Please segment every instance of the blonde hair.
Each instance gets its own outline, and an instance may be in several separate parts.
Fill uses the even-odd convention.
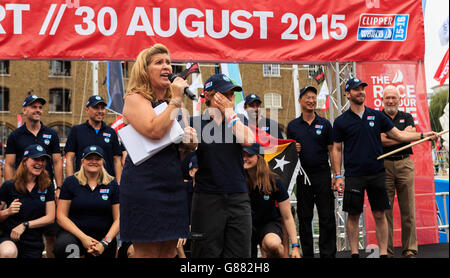
[[[269,195],[274,192],[278,191],[276,184],[276,178],[278,175],[271,170],[268,165],[263,156],[256,154],[258,159],[256,165],[256,180],[254,184],[253,184],[247,171],[245,171],[245,176],[247,188],[249,189],[249,193],[257,188],[260,193],[261,189],[265,194]]]
[[[165,45],[161,44],[155,44],[149,48],[142,50],[137,57],[135,63],[132,68],[131,73],[126,92],[124,97],[125,99],[128,95],[136,93],[141,95],[150,101],[154,101],[156,97],[153,92],[147,70],[153,56],[159,54],[166,54],[170,55],[169,51]],[[172,97],[172,86],[170,86],[163,100],[170,101]]]
[[[107,185],[116,178],[112,177],[114,176],[109,175],[105,168],[102,165],[102,168],[100,174],[97,179],[97,184],[100,184]],[[84,167],[81,164],[80,170],[74,174],[74,176],[82,186],[85,186],[88,182],[87,176],[86,176]]]
[[[27,192],[26,185],[26,176],[28,172],[28,170],[25,164],[29,157],[24,157],[26,158],[23,158],[18,167],[13,177],[14,186],[17,192],[23,194]],[[36,177],[36,181],[39,186],[39,191],[43,192],[50,186],[51,182],[48,172],[44,169],[43,169],[40,175]]]

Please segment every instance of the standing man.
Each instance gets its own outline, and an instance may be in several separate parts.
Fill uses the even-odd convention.
[[[106,110],[106,103],[103,98],[97,95],[92,95],[88,101],[85,110],[89,119],[83,124],[73,126],[68,136],[65,148],[66,154],[66,177],[72,176],[75,172],[79,170],[81,165],[81,160],[83,149],[87,146],[94,145],[98,145],[104,150],[105,154],[104,158],[105,162],[105,168],[109,174],[115,177],[119,184],[122,171],[122,161],[121,163],[122,150],[120,146],[116,132],[110,127],[103,122]]]
[[[250,147],[255,140],[252,132],[234,111],[234,91],[241,91],[242,87],[235,85],[225,74],[216,74],[208,78],[204,86],[207,109],[203,115],[191,118],[190,124],[200,137],[196,152],[198,166],[198,170],[195,176],[195,184],[191,214],[191,233],[197,237],[192,240],[191,258],[251,258],[251,243],[252,221],[250,200],[246,184],[243,163],[243,147]]]
[[[298,175],[297,180],[297,210],[299,222],[299,231],[302,250],[304,258],[314,258],[312,224],[314,204],[316,204],[319,217],[319,246],[321,258],[335,258],[336,252],[336,224],[334,210],[334,194],[331,187],[332,183],[330,166],[328,160],[333,147],[332,136],[332,127],[330,123],[327,119],[321,117],[315,113],[315,108],[317,104],[317,89],[311,86],[307,86],[301,89],[298,101],[301,107],[301,116],[289,122],[287,129],[287,139],[295,139],[300,161],[305,172]],[[310,184],[305,182],[305,173],[310,179]]]
[[[381,133],[386,133],[389,137],[401,142],[408,142],[418,140],[427,136],[437,137],[435,132],[422,133],[401,131],[397,129],[389,118],[382,112],[364,106],[365,96],[364,88],[368,85],[355,77],[347,81],[345,88],[346,95],[350,102],[350,108],[335,120],[333,128],[333,142],[332,163],[335,181],[335,187],[340,193],[344,193],[343,208],[348,214],[346,228],[353,258],[359,258],[358,242],[359,238],[359,218],[363,210],[364,196],[366,189],[376,227],[376,235],[380,251],[380,258],[387,258],[388,227],[384,211],[391,209],[385,185],[386,177],[383,160],[377,160],[377,157],[383,154],[381,139]],[[345,184],[345,192],[344,189],[344,181],[341,170],[342,152],[344,152]],[[344,151],[342,150],[344,144]]]
[[[404,150],[384,158],[384,164],[386,172],[386,183],[387,191],[390,203],[394,205],[394,198],[396,193],[401,216],[401,224],[402,254],[404,257],[413,258],[417,255],[418,248],[415,219],[415,203],[414,178],[415,174],[413,162],[409,155],[413,153],[411,147]],[[384,107],[383,111],[392,121],[396,128],[410,132],[416,132],[414,121],[412,115],[398,110],[400,99],[400,95],[398,90],[395,86],[389,85],[384,90],[382,99]],[[389,209],[386,214],[388,226],[388,245],[387,249],[389,258],[394,256],[393,237],[393,210]],[[390,139],[384,132],[381,136],[384,154],[409,144],[400,142],[394,139]]]
[[[59,190],[63,182],[63,163],[61,157],[61,152],[59,144],[59,139],[57,133],[52,129],[44,125],[40,120],[42,115],[43,107],[46,103],[45,99],[34,95],[30,95],[25,98],[22,110],[24,118],[24,124],[11,133],[7,140],[7,147],[5,151],[5,180],[11,180],[23,157],[24,152],[27,147],[34,144],[38,144],[44,147],[45,151],[52,156],[46,165],[46,169],[52,182],[52,186],[54,186],[53,179],[56,181],[56,195],[59,196]],[[48,226],[44,232],[47,258],[54,257],[53,252],[53,246],[58,228],[56,224]]]
[[[244,107],[248,115],[248,123],[255,126],[276,138],[283,139],[283,135],[281,130],[277,122],[268,118],[265,118],[260,107],[262,102],[259,96],[255,94],[250,94],[245,98]]]

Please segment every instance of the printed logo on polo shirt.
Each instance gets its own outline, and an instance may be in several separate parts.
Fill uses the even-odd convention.
[[[263,197],[265,201],[269,200],[270,198],[270,196],[268,195],[264,195],[264,197]]]
[[[47,146],[48,145],[50,144],[50,140],[49,139],[45,139],[44,142]]]
[[[374,127],[375,123],[374,125],[375,116],[367,116],[367,120],[369,121],[369,126]]]
[[[316,134],[319,135],[321,134],[323,127],[323,125],[316,124],[315,126],[316,130]]]
[[[43,134],[42,137],[46,139],[51,139],[52,135],[50,134]]]
[[[39,190],[38,191],[39,194],[41,194],[40,196],[40,200],[43,202],[45,202],[46,198],[45,194],[47,193],[47,189],[42,192]]]
[[[401,119],[400,118],[399,123],[405,123],[405,119]]]
[[[103,132],[104,140],[106,143],[109,143],[110,141],[111,134],[109,133]]]
[[[109,189],[100,189],[99,191],[101,195],[102,193],[102,199],[106,201],[107,200],[108,200]]]

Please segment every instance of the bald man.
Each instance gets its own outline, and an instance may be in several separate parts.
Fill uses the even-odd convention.
[[[416,257],[418,248],[417,241],[415,217],[414,164],[410,156],[413,153],[411,147],[389,156],[384,159],[386,175],[386,187],[389,199],[391,205],[391,209],[386,211],[386,216],[388,224],[388,257],[394,257],[393,238],[393,208],[395,192],[397,193],[397,198],[401,216],[401,226],[402,256],[409,258]],[[383,111],[393,122],[395,127],[401,130],[416,132],[414,121],[412,115],[398,110],[401,97],[397,88],[389,84],[384,90],[382,99],[384,107]],[[385,133],[381,135],[384,154],[409,144],[400,142],[394,139],[390,139]]]

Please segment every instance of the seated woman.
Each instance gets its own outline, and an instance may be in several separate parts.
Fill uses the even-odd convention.
[[[48,174],[45,170],[46,164],[46,160],[50,158],[42,146],[35,144],[27,147],[22,160],[18,167],[12,180],[5,181],[0,188],[0,221],[3,225],[3,229],[0,238],[0,258],[42,258],[42,254],[44,249],[43,237],[44,227],[53,223],[55,219],[54,187],[50,186],[51,182]],[[7,205],[8,209],[2,209]]]
[[[72,176],[66,178],[62,186],[57,208],[57,221],[62,229],[58,234],[56,239],[54,252],[56,258],[98,257],[105,258],[114,258],[116,253],[117,242],[115,238],[119,231],[119,188],[117,183],[112,176],[108,174],[104,167],[104,152],[102,148],[95,145],[85,147],[83,151],[80,170]]]
[[[260,245],[262,256],[270,258],[279,258],[283,257],[284,249],[282,242],[283,235],[282,230],[282,221],[287,229],[292,248],[292,258],[300,258],[298,249],[299,247],[296,229],[292,214],[288,192],[280,179],[271,171],[263,157],[260,153],[260,144],[254,143],[251,147],[244,148],[243,156],[246,181],[250,196],[252,213],[252,258],[257,258],[257,245]]]

